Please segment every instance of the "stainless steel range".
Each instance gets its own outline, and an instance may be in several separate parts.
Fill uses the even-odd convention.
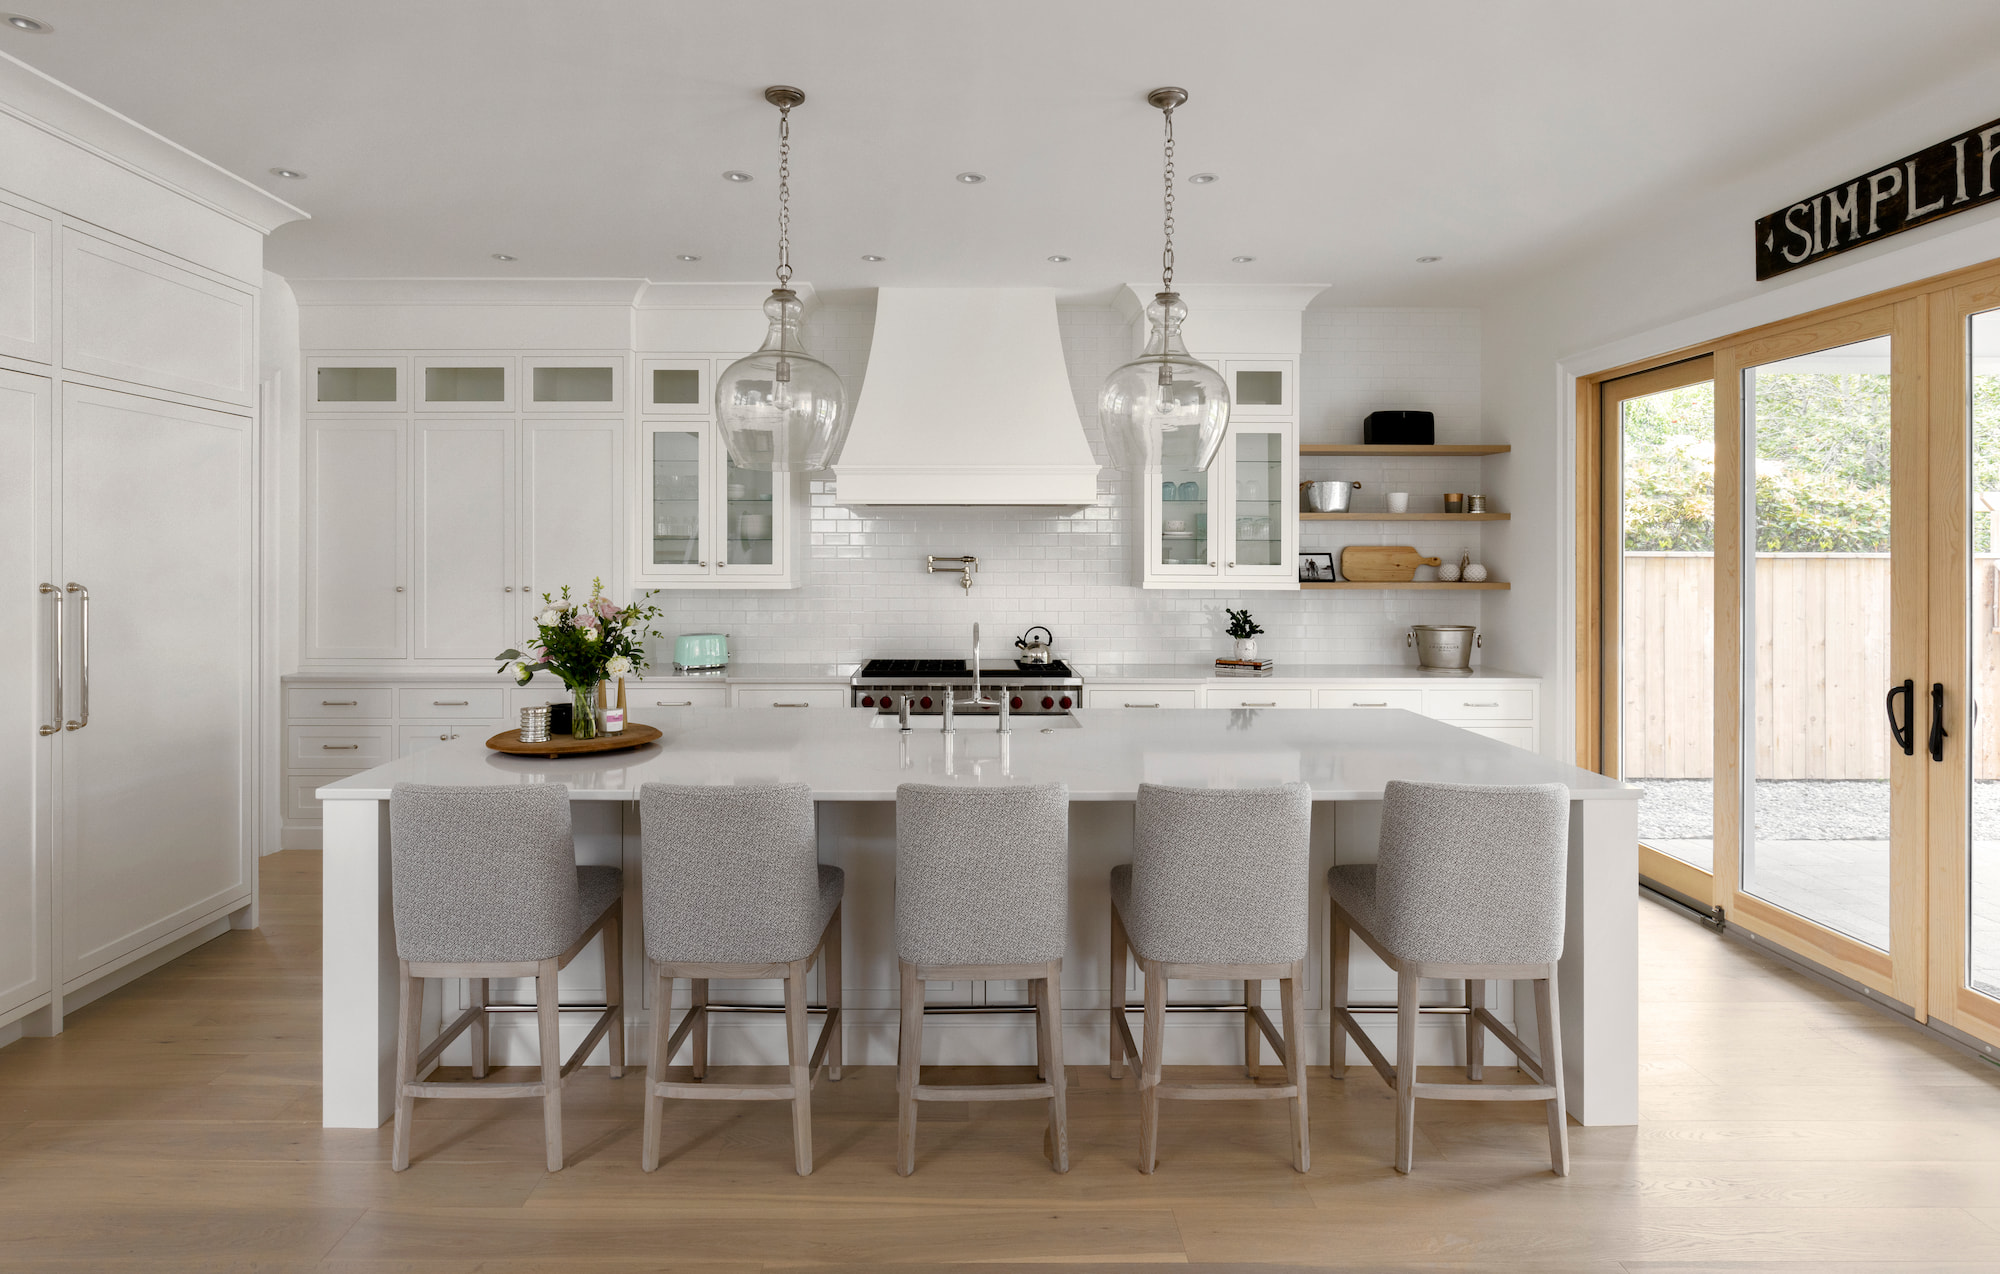
[[[906,703],[912,715],[942,715],[948,690],[957,716],[997,716],[1003,699],[1011,713],[1026,715],[1061,715],[1081,706],[1084,681],[1064,660],[1025,664],[1012,660],[979,662],[977,678],[971,661],[960,659],[870,659],[851,679],[850,705],[875,709],[886,714],[899,714]]]

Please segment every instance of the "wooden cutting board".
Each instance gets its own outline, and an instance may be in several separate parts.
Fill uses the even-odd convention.
[[[1438,566],[1442,558],[1423,556],[1410,546],[1348,546],[1342,550],[1340,557],[1340,573],[1345,580],[1356,582],[1407,582],[1413,580],[1418,566]]]

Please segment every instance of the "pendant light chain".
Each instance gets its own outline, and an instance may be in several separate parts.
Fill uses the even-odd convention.
[[[1165,133],[1164,152],[1164,223],[1165,241],[1163,253],[1163,292],[1171,292],[1175,261],[1173,242],[1174,228],[1174,158],[1173,107],[1169,105],[1163,109]]]
[[[788,287],[792,272],[789,255],[789,106],[780,106],[780,146],[779,190],[780,198],[778,261],[776,276],[781,287]]]

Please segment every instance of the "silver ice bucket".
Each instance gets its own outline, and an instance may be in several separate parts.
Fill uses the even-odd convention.
[[[1417,649],[1420,668],[1469,670],[1472,651],[1481,644],[1476,627],[1467,625],[1412,625],[1405,646]]]

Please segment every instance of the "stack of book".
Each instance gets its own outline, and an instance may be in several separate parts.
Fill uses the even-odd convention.
[[[1268,658],[1258,659],[1240,659],[1225,657],[1216,659],[1216,671],[1218,675],[1255,677],[1273,675],[1274,661]]]

